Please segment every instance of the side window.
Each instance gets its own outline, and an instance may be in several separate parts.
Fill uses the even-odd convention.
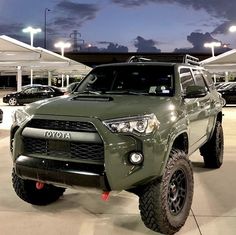
[[[181,68],[180,70],[180,74],[181,88],[183,93],[186,93],[186,89],[188,86],[195,85],[191,72],[189,68]]]
[[[193,72],[195,80],[196,85],[200,86],[205,87],[206,90],[209,90],[208,86],[207,86],[203,76],[201,72],[202,71],[197,70],[193,70]]]
[[[236,83],[235,86],[234,84],[230,90],[231,91],[236,91]]]
[[[40,90],[36,87],[32,87],[27,89],[23,92],[29,94],[40,92],[38,91]]]
[[[39,90],[42,92],[52,92],[52,90],[48,87],[43,87]]]
[[[213,80],[211,74],[207,71],[203,71],[205,70],[201,71],[202,74],[205,79],[205,80],[207,84],[207,85],[210,89],[211,90],[215,89],[214,81]]]

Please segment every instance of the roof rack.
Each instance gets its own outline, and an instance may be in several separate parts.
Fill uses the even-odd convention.
[[[139,56],[131,56],[127,61],[128,63],[135,62],[148,62],[153,61],[151,59]]]
[[[192,56],[188,54],[184,55],[180,58],[178,59],[180,60],[175,62],[180,63],[182,59],[182,63],[188,64],[191,65],[196,65],[200,66],[199,58]],[[128,63],[137,62],[149,62],[153,61],[158,62],[168,62],[166,61],[158,60],[158,61],[148,58],[146,58],[141,56],[133,55],[135,56],[131,56],[127,61]],[[172,61],[167,61],[170,62]]]
[[[182,61],[186,64],[195,65],[200,65],[199,58],[197,58],[193,56],[186,54],[184,58],[184,61]]]

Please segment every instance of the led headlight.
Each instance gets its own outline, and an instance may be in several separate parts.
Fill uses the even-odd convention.
[[[150,114],[148,115],[138,116],[126,118],[117,119],[109,120],[103,122],[108,128],[111,131],[115,133],[131,133],[140,135],[141,134],[149,134],[153,132],[154,130],[159,128],[159,124],[160,124],[155,115],[156,114]]]
[[[16,111],[12,113],[12,119],[13,123],[20,126],[24,121],[30,118],[30,115],[23,109],[17,109]]]

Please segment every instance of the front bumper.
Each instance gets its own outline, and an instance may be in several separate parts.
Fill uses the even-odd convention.
[[[104,190],[121,190],[134,188],[140,184],[144,184],[156,177],[160,176],[165,161],[166,153],[166,143],[164,139],[160,137],[158,133],[151,135],[140,137],[132,135],[112,133],[102,124],[101,120],[94,118],[80,118],[80,121],[92,123],[96,128],[104,147],[104,159],[98,163],[84,159],[82,160],[67,158],[64,156],[57,156],[41,155],[38,153],[27,154],[24,150],[24,139],[27,132],[27,139],[32,132],[32,137],[36,138],[37,128],[33,131],[28,132],[24,131],[27,123],[18,128],[12,127],[11,136],[13,144],[13,160],[16,173],[22,178],[36,180],[66,187],[86,186],[100,188]],[[142,164],[138,165],[134,165],[130,163],[128,158],[132,152],[139,152],[143,154],[144,160]],[[78,117],[60,116],[60,120],[78,120]],[[55,120],[55,117],[43,115],[34,118]]]
[[[15,163],[15,170],[16,174],[22,178],[35,180],[42,181],[46,183],[55,184],[61,186],[65,186],[65,185],[73,187],[80,186],[99,188],[103,189],[105,191],[110,191],[106,176],[104,172],[104,168],[102,165],[94,167],[93,165],[71,162],[70,163],[66,162],[48,159],[42,159],[26,156],[21,155],[17,159]]]

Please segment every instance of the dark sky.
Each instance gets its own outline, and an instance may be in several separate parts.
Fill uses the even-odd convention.
[[[47,33],[47,48],[55,50],[53,46],[58,40],[70,41],[74,46],[69,50],[98,51],[127,52],[161,52],[188,51],[198,52],[210,50],[203,47],[204,42],[219,41],[226,44],[231,48],[236,48],[236,33],[229,33],[228,29],[230,25],[236,24],[236,1],[208,0],[116,0],[89,0],[85,1],[75,0],[0,0],[0,34],[4,34],[25,42],[30,43],[29,35],[22,32],[22,29],[28,26],[36,27],[40,27],[42,32],[34,36],[34,46],[44,46],[44,35],[45,15],[46,13]]]

